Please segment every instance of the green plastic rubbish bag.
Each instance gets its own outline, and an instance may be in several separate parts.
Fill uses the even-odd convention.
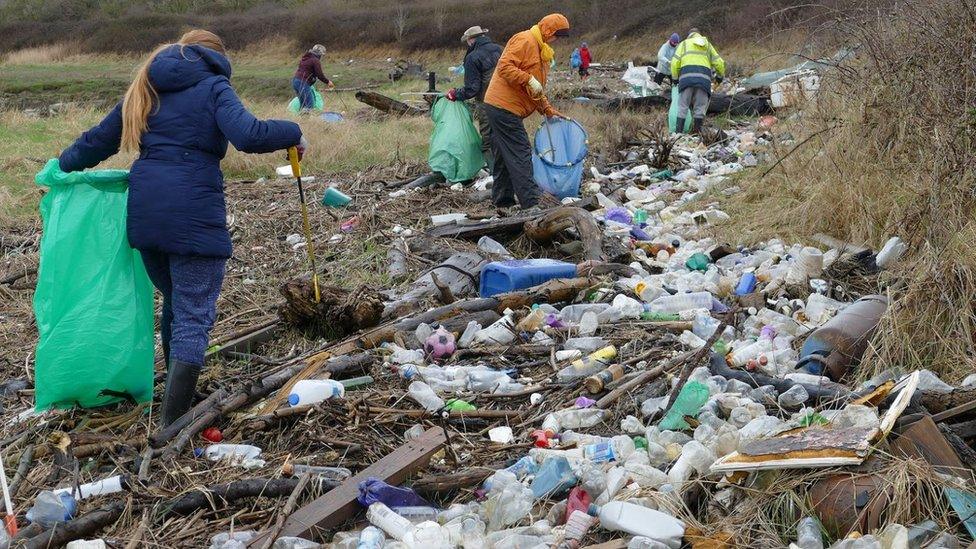
[[[438,98],[433,105],[431,112],[434,123],[434,129],[430,141],[428,161],[431,170],[441,174],[450,182],[466,181],[472,179],[484,165],[484,160],[481,150],[481,137],[473,122],[467,106],[462,102]]]
[[[35,183],[50,188],[39,204],[43,227],[38,278],[33,303],[39,335],[35,356],[35,406],[38,411],[55,408],[100,406],[130,397],[138,402],[148,402],[152,399],[154,354],[153,339],[153,290],[139,253],[128,245],[126,233],[126,209],[128,172],[124,170],[103,170],[67,173],[61,171],[57,159],[51,159],[35,177]]]
[[[670,409],[658,425],[660,430],[683,430],[690,429],[690,425],[685,421],[684,416],[697,417],[703,405],[708,401],[709,391],[707,385],[694,381],[689,381],[682,387]]]
[[[680,98],[680,95],[677,84],[671,87],[671,101],[668,116],[668,126],[671,133],[675,133],[677,126],[677,122]],[[686,116],[685,121],[684,133],[688,133],[691,131],[693,123],[693,116]]]
[[[324,102],[323,98],[316,88],[312,85],[311,90],[313,97],[313,109],[321,112],[324,108]],[[298,97],[294,97],[289,103],[287,107],[288,111],[292,113],[298,113],[300,110],[300,102]]]

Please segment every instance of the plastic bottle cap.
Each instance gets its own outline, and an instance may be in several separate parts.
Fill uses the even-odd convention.
[[[194,456],[198,458],[203,456],[205,452],[203,448],[196,448],[193,450]]]
[[[289,395],[288,400],[289,405],[294,406],[295,406],[299,403],[300,399],[299,395],[294,393],[293,393]]]

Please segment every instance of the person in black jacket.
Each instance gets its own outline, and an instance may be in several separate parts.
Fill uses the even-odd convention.
[[[461,40],[469,46],[463,63],[464,71],[464,87],[452,89],[446,94],[447,99],[454,101],[461,101],[472,100],[472,110],[474,117],[478,124],[482,140],[482,152],[488,171],[491,173],[494,159],[491,150],[491,131],[484,113],[483,102],[491,77],[502,51],[502,47],[492,41],[487,35],[489,29],[484,29],[479,26],[473,26],[465,31]]]

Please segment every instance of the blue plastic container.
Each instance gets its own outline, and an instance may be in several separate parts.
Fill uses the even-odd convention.
[[[547,497],[556,497],[568,491],[579,481],[566,458],[561,456],[555,456],[546,458],[529,487],[536,499]]]
[[[755,290],[757,283],[757,278],[754,272],[747,272],[742,275],[734,292],[738,296],[744,296],[750,294]]]
[[[552,259],[527,259],[492,262],[484,267],[480,276],[480,297],[489,297],[502,293],[528,288],[556,278],[576,278],[576,265]]]

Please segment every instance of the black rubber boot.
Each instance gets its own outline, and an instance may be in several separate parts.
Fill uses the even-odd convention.
[[[692,132],[697,135],[701,135],[703,124],[703,118],[693,118],[693,127]]]
[[[197,383],[201,370],[201,366],[172,359],[169,366],[162,403],[162,426],[164,427],[170,424],[188,411],[191,407]]]
[[[677,118],[676,122],[676,126],[675,133],[680,134],[684,133],[685,123],[685,118]]]

